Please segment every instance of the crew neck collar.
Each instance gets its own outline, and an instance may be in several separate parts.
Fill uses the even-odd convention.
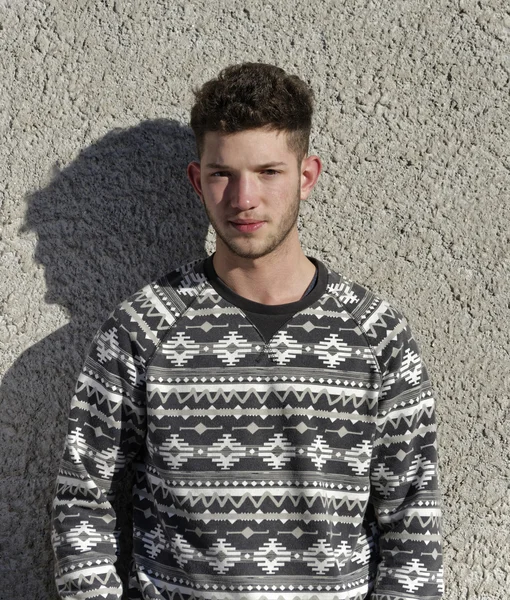
[[[214,269],[213,260],[213,254],[205,259],[203,264],[204,272],[211,285],[219,295],[232,304],[244,311],[263,314],[277,314],[281,315],[285,314],[296,313],[306,308],[311,305],[322,296],[326,289],[328,276],[326,267],[318,260],[312,257],[308,257],[310,261],[314,264],[317,270],[317,281],[313,289],[306,296],[295,302],[277,305],[268,305],[250,300],[237,294],[226,285],[219,277]]]

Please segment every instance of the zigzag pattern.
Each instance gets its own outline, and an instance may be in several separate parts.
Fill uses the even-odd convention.
[[[381,418],[379,427],[384,427],[387,429],[391,427],[395,430],[401,430],[402,423],[406,425],[408,429],[412,429],[417,423],[432,422],[434,417],[434,399],[431,397],[420,401],[417,399],[417,404],[411,403],[409,407],[402,407],[384,415]],[[425,416],[428,418],[424,421]]]
[[[243,404],[256,402],[259,406],[267,406],[268,400],[274,399],[282,403],[292,400],[302,405],[313,405],[326,402],[328,406],[332,407],[338,404],[345,408],[351,404],[355,410],[365,407],[371,410],[376,406],[378,398],[377,393],[364,390],[345,389],[339,386],[326,385],[322,387],[319,396],[316,391],[319,386],[292,384],[275,384],[269,385],[239,384],[221,383],[221,387],[215,385],[216,389],[211,390],[212,382],[203,385],[191,384],[182,384],[168,386],[151,382],[146,386],[151,399],[158,401],[164,406],[171,402],[183,405],[198,404],[204,400],[212,405],[220,401],[229,403],[234,402]],[[245,388],[241,393],[237,387]]]
[[[81,374],[79,378],[74,399],[71,408],[86,411],[93,417],[95,417],[109,427],[118,427],[120,424],[121,411],[125,413],[135,427],[141,425],[145,418],[138,404],[133,402],[131,398],[110,391],[87,378],[85,374]],[[116,418],[115,413],[119,413]]]
[[[180,490],[174,490],[170,493],[163,483],[154,483],[154,479],[151,478],[152,487],[154,494],[159,496],[163,499],[167,499],[171,496],[176,498],[181,506],[185,504],[191,509],[199,504],[206,508],[214,505],[220,508],[224,508],[228,505],[236,509],[242,506],[251,504],[253,508],[259,509],[265,504],[271,504],[276,508],[280,508],[285,504],[290,504],[295,507],[306,505],[309,510],[317,504],[322,504],[321,510],[315,510],[316,514],[326,514],[344,507],[348,512],[359,511],[366,505],[366,498],[356,499],[350,499],[349,495],[341,494],[339,498],[326,491],[320,492],[309,489],[297,496],[293,490],[285,490],[271,489],[260,494],[256,494],[252,491],[238,490],[243,493],[235,494],[230,490],[213,491],[209,494],[201,491],[189,490],[184,493]],[[315,492],[308,496],[305,492]]]

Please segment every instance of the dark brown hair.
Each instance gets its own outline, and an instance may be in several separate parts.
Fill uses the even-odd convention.
[[[194,91],[195,103],[191,111],[191,124],[196,140],[198,154],[202,155],[205,133],[212,131],[228,134],[255,128],[266,128],[287,133],[289,146],[301,160],[308,152],[308,148],[313,110],[313,92],[298,76],[288,74],[282,69],[272,65],[260,63],[245,63],[230,66],[222,70],[217,78],[206,82],[202,87]]]

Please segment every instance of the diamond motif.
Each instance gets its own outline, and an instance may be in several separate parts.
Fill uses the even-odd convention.
[[[302,328],[308,333],[314,329],[315,329],[315,326],[309,321],[307,321],[303,326],[302,324]]]
[[[228,470],[242,458],[246,456],[246,448],[243,446],[234,438],[229,434],[225,434],[207,450],[207,454],[212,460],[216,464],[220,465],[222,470]]]
[[[396,456],[400,461],[404,460],[404,459],[407,455],[408,454],[401,449],[397,452]]]
[[[302,346],[285,331],[280,331],[271,341],[271,349],[273,353],[272,357],[278,365],[284,365],[289,363],[294,358],[302,353]]]
[[[241,553],[234,547],[224,539],[220,538],[212,547],[206,551],[206,555],[210,558],[210,564],[217,573],[224,574],[230,570],[241,558]]]
[[[237,332],[230,332],[213,346],[213,351],[223,362],[229,366],[235,365],[251,351],[251,344]]]
[[[170,339],[163,343],[162,352],[171,363],[178,367],[184,366],[188,362],[199,352],[200,345],[196,343],[188,336],[183,332],[177,332],[177,334]]]
[[[290,461],[291,458],[295,456],[295,450],[287,439],[281,434],[276,434],[267,441],[259,451],[259,455],[263,461],[270,465],[274,470],[282,469],[285,464]]]
[[[268,574],[274,574],[283,566],[291,560],[291,552],[289,551],[280,543],[274,538],[272,538],[267,542],[254,553],[254,558],[258,559],[257,564],[259,566]]]
[[[357,475],[362,475],[369,470],[371,455],[371,449],[369,440],[365,440],[357,444],[352,448],[346,451],[345,455],[349,459],[347,463]]]
[[[246,527],[241,533],[246,539],[248,539],[255,533],[250,527]]]
[[[193,548],[181,534],[176,533],[172,540],[170,545],[171,547],[172,553],[178,565],[183,568],[186,563],[193,559],[194,552]]]
[[[302,434],[310,428],[303,422],[302,422],[297,426],[295,428],[298,432]]]
[[[101,540],[101,535],[97,533],[96,529],[87,521],[80,521],[80,525],[72,528],[66,534],[66,541],[72,545],[76,549],[81,552],[85,552],[96,546]]]
[[[324,339],[324,340],[315,346],[315,351],[320,360],[326,364],[330,368],[334,368],[351,356],[352,348],[348,347],[346,343],[342,342],[339,338],[338,334],[331,334]]]
[[[189,458],[193,457],[194,451],[192,447],[182,438],[180,438],[178,434],[171,434],[169,440],[167,440],[160,446],[159,453],[171,469],[177,469],[182,465],[187,462]]]
[[[314,440],[311,446],[308,447],[307,455],[312,461],[315,465],[318,470],[322,470],[322,468],[327,461],[327,460],[331,458],[333,453],[332,449],[329,447],[322,436],[323,435],[318,435]]]
[[[307,550],[303,553],[303,557],[307,559],[306,564],[315,572],[321,575],[325,574],[328,571],[335,566],[336,562],[333,549],[329,543],[324,539],[320,539]]]

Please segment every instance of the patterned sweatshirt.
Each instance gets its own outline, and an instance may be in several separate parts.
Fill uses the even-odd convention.
[[[227,292],[210,273],[211,259],[184,266],[145,288],[120,305],[97,333],[78,380],[70,411],[69,429],[54,502],[53,542],[57,564],[57,585],[61,598],[120,600],[123,590],[115,566],[118,536],[112,502],[128,464],[133,462],[136,474],[133,492],[133,553],[128,598],[139,600],[395,600],[438,599],[443,594],[434,402],[426,371],[405,319],[386,302],[319,263],[316,287],[301,302],[275,307],[259,305]],[[264,339],[255,317],[264,312],[277,323],[275,333]]]

